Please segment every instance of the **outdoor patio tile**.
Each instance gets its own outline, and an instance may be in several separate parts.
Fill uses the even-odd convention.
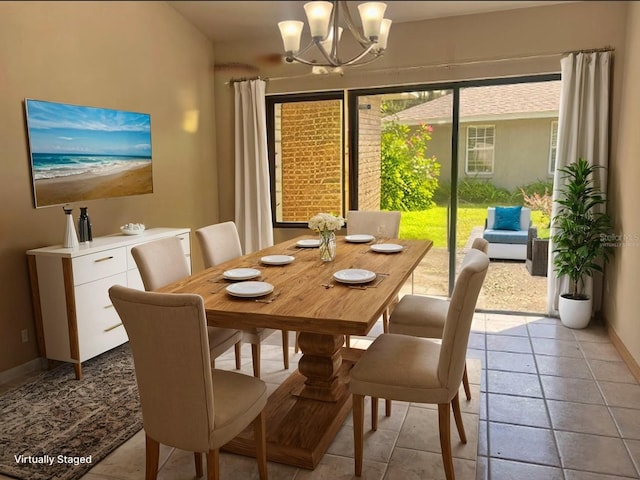
[[[565,356],[569,357],[582,358],[583,355],[576,341],[570,340],[564,340],[541,338],[530,338],[533,346],[533,351],[537,354],[541,354],[555,356]]]
[[[522,325],[526,324],[527,320],[527,316],[523,315],[516,315],[507,313],[503,314],[499,313],[487,313],[486,315],[487,323],[494,322],[503,322]]]
[[[633,408],[640,408],[640,385],[634,384],[617,383],[600,381],[599,384],[605,398],[606,404],[610,406]]]
[[[594,376],[598,380],[625,383],[637,383],[631,372],[625,363],[621,361],[613,361],[588,359],[588,361]]]
[[[489,370],[487,373],[487,392],[492,393],[504,394],[533,397],[542,397],[542,392],[537,375],[523,373],[496,371]]]
[[[498,370],[528,373],[535,373],[537,372],[533,354],[514,353],[495,351],[487,351],[487,368],[491,370]]]
[[[594,359],[614,361],[622,361],[622,359],[613,345],[609,343],[583,342],[580,345],[585,357],[588,359]]]
[[[563,340],[575,340],[572,332],[567,328],[561,325],[553,324],[547,324],[529,323],[527,326],[530,336],[540,338],[549,338]]]
[[[494,457],[504,459],[555,466],[560,466],[560,461],[551,430],[531,427],[489,422],[489,450],[491,461]]]
[[[488,394],[487,405],[488,403],[488,419],[492,422],[498,422],[537,427],[547,428],[551,427],[544,400],[540,398],[523,397],[510,395]]]
[[[535,324],[554,325],[558,325],[556,326],[562,325],[559,319],[552,317],[530,315],[526,317],[527,321],[527,324]]]
[[[487,422],[482,420],[479,422],[478,435],[478,455],[484,456],[488,456],[488,448],[487,441],[488,437],[487,432]]]
[[[532,353],[530,341],[528,337],[523,337],[504,335],[487,334],[487,350],[501,351],[505,352],[522,353]]]
[[[582,433],[587,433],[597,435],[614,436],[618,436],[618,430],[607,407],[603,405],[599,405],[561,401],[547,400],[551,421],[554,429]]]
[[[487,457],[479,455],[477,459],[476,468],[476,480],[489,480],[488,465],[489,461]]]
[[[571,401],[580,403],[605,404],[595,381],[586,379],[581,379],[547,376],[540,375],[540,379],[543,386],[544,394],[547,399]]]
[[[555,433],[562,462],[562,466],[569,469],[590,471],[590,472],[634,477],[637,473],[621,439],[580,433],[557,431]]]
[[[535,359],[539,373],[543,375],[589,379],[593,378],[587,362],[584,358],[564,357],[536,354]]]
[[[610,407],[610,410],[619,429],[623,438],[630,439],[640,440],[640,410],[617,407]]]
[[[497,458],[489,458],[491,469],[491,480],[512,480],[516,479],[537,480],[564,480],[561,468],[548,466],[505,460]]]

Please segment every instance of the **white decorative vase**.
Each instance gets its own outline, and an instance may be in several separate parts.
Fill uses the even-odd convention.
[[[336,252],[336,242],[335,231],[323,231],[319,232],[319,236],[320,246],[319,244],[320,257],[323,262],[329,262],[334,260]]]
[[[72,208],[63,207],[64,213],[65,211],[66,223],[65,234],[63,246],[65,248],[78,248],[79,244],[78,239],[76,232],[73,218],[72,213]]]
[[[576,300],[571,298],[567,298],[563,293],[559,298],[558,310],[562,324],[569,328],[576,329],[581,329],[587,327],[591,318],[592,310],[592,301],[591,297],[583,300]]]

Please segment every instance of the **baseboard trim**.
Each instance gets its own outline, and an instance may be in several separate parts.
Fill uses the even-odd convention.
[[[640,383],[640,366],[628,350],[614,329],[606,321],[606,326],[609,337],[613,345],[619,353],[638,383]]]
[[[8,383],[16,379],[34,372],[46,369],[46,360],[40,357],[39,357],[28,362],[0,373],[0,385]]]

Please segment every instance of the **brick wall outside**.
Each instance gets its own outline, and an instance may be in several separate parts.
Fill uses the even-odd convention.
[[[380,181],[381,149],[381,113],[380,108],[381,96],[372,96],[368,97],[360,97],[359,103],[360,107],[359,111],[358,168],[358,210],[380,210],[380,193],[381,185]]]
[[[337,100],[283,103],[280,120],[281,183],[281,220],[287,222],[305,222],[314,215],[320,212],[340,213],[342,206],[342,160],[341,153],[342,131],[342,119],[341,102]]]
[[[329,212],[347,215],[342,211],[343,187],[348,190],[342,175],[348,175],[348,170],[343,171],[341,152],[342,132],[341,102],[337,100],[322,101],[283,103],[276,111],[276,219],[283,222],[305,222],[318,212]],[[363,210],[379,210],[380,198],[380,146],[381,124],[380,99],[375,97],[362,98],[360,103],[371,107],[359,111],[360,124],[358,180],[358,209]]]

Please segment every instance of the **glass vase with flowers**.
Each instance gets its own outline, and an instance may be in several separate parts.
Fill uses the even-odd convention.
[[[344,226],[345,221],[343,217],[334,215],[329,213],[319,213],[311,218],[308,224],[309,228],[319,233],[319,245],[320,257],[322,261],[327,262],[334,260],[336,252],[336,244],[335,231],[338,230]]]

